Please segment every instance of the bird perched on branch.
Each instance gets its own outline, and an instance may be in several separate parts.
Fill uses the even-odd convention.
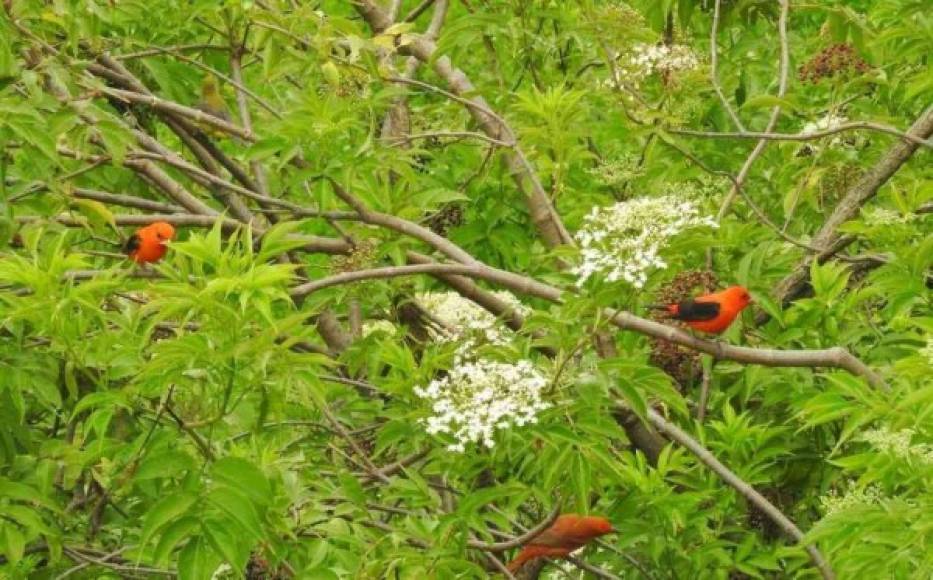
[[[157,262],[164,256],[167,250],[167,244],[174,238],[175,230],[171,224],[162,221],[158,221],[141,228],[128,239],[123,247],[124,253],[137,263],[142,264]]]
[[[737,317],[752,301],[751,297],[747,289],[741,286],[733,286],[719,292],[703,295],[674,304],[662,305],[654,305],[650,308],[666,311],[668,318],[684,321],[689,327],[702,332],[713,334],[719,334],[725,331]]]
[[[212,75],[208,74],[203,78],[201,88],[201,97],[195,108],[201,111],[223,120],[230,122],[231,118],[230,112],[228,107],[220,92],[220,88],[217,79]],[[206,134],[213,137],[224,136],[225,133],[210,125],[202,123],[198,123],[199,128]]]
[[[508,566],[510,572],[516,572],[526,563],[533,559],[542,557],[553,558],[565,558],[578,549],[595,539],[603,535],[614,532],[612,525],[606,518],[595,516],[582,516],[575,514],[563,514],[548,528],[530,540]]]

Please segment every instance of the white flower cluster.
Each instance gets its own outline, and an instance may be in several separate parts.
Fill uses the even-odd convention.
[[[802,129],[801,134],[809,134],[816,133],[821,131],[834,129],[842,125],[849,120],[844,116],[843,116],[830,113],[814,122],[808,122]]]
[[[830,490],[829,494],[820,498],[820,502],[823,508],[825,516],[831,516],[851,508],[878,504],[884,498],[881,489],[874,485],[863,488],[859,488],[852,482],[844,495],[838,495],[835,490]]]
[[[696,202],[673,195],[655,197],[643,197],[621,202],[605,207],[595,207],[584,219],[583,225],[575,237],[580,246],[581,262],[571,270],[578,278],[577,285],[581,286],[593,275],[602,274],[609,283],[622,280],[639,289],[643,287],[651,270],[666,268],[667,264],[660,256],[660,252],[667,244],[669,239],[690,228],[705,226],[716,227],[716,222],[712,218],[700,215],[700,210]]]
[[[415,297],[418,303],[447,326],[447,332],[439,332],[433,337],[440,342],[451,342],[478,338],[495,345],[506,345],[510,336],[502,323],[493,315],[473,302],[452,291],[445,292],[429,292],[419,294]],[[505,291],[492,292],[496,297],[505,302],[518,313],[525,317],[531,310],[510,293]]]
[[[428,434],[451,434],[457,441],[447,446],[450,451],[463,452],[467,444],[482,442],[488,449],[494,446],[494,432],[498,429],[506,429],[514,425],[519,427],[537,422],[537,413],[551,406],[540,397],[547,384],[546,379],[527,359],[514,364],[481,359],[457,365],[447,376],[431,381],[426,388],[417,387],[413,390],[417,396],[432,401],[433,416],[423,420]]]
[[[909,223],[916,218],[916,214],[910,213],[906,214],[902,214],[894,210],[886,208],[876,207],[863,210],[863,218],[866,224],[874,226],[886,226]]]
[[[361,332],[363,337],[367,337],[375,333],[384,333],[391,336],[395,335],[397,329],[393,323],[387,320],[381,319],[371,320],[367,321],[362,324]]]
[[[815,121],[806,123],[800,133],[802,135],[807,135],[827,130],[832,130],[842,125],[848,121],[847,117],[830,113]],[[856,144],[855,139],[851,138],[845,139],[840,132],[831,137],[828,142],[830,147],[851,146]],[[819,147],[812,143],[805,143],[800,146],[800,151],[809,154],[817,150]]]
[[[620,186],[632,181],[642,176],[645,172],[645,168],[640,166],[638,156],[633,154],[625,154],[614,159],[604,161],[596,167],[586,171],[606,186]]]
[[[919,350],[919,354],[924,357],[929,365],[933,367],[933,336],[926,337],[926,346]]]
[[[699,66],[699,59],[694,51],[690,47],[683,45],[650,44],[640,43],[632,47],[631,55],[627,63],[623,63],[625,71],[630,79],[636,83],[640,80],[655,74],[669,75],[674,73],[692,70]]]
[[[913,444],[911,442],[915,434],[914,429],[903,429],[899,431],[892,431],[886,427],[870,430],[862,434],[861,439],[867,442],[878,451],[892,455],[900,459],[925,463],[933,463],[933,445],[921,443]]]

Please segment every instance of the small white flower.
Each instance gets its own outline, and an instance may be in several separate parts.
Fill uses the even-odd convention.
[[[848,122],[847,117],[830,113],[815,121],[806,123],[800,132],[801,135],[808,135],[828,130],[834,129]],[[829,140],[829,147],[848,147],[856,144],[855,140],[842,138],[841,133],[833,135]],[[819,146],[813,143],[805,143],[801,146],[800,150],[807,153],[811,153],[819,149]]]
[[[640,43],[633,47],[630,62],[634,66],[634,70],[628,71],[635,76],[644,78],[655,73],[667,74],[676,72],[692,70],[698,67],[699,60],[696,54],[690,47],[683,45],[672,45],[658,44],[652,45]]]
[[[652,269],[663,269],[668,266],[658,253],[667,245],[669,239],[688,229],[696,227],[717,227],[713,218],[701,216],[697,204],[689,200],[682,200],[671,195],[650,198],[644,197],[617,203],[611,206],[594,208],[584,219],[583,225],[575,237],[579,245],[581,262],[570,270],[578,277],[577,285],[582,286],[592,275],[601,274],[609,283],[622,280],[636,288],[642,288],[647,281],[648,275]]]
[[[428,292],[419,294],[415,297],[418,303],[443,324],[444,328],[431,327],[432,336],[438,343],[459,343],[455,359],[458,364],[473,357],[472,352],[481,343],[503,346],[510,342],[511,336],[503,322],[475,303],[451,291],[446,292]],[[497,291],[492,293],[508,305],[513,311],[522,316],[527,316],[532,311],[508,291]]]
[[[530,361],[522,360],[514,364],[481,359],[460,363],[444,377],[433,381],[425,388],[415,387],[414,392],[418,397],[432,400],[431,407],[435,414],[422,421],[428,434],[451,434],[457,441],[446,448],[454,452],[463,452],[469,443],[481,443],[487,448],[493,448],[495,444],[494,435],[496,431],[536,422],[538,413],[552,405],[542,400],[542,391],[547,385],[547,380]]]
[[[396,331],[396,326],[387,320],[373,320],[371,321],[367,321],[362,324],[362,336],[366,337],[374,333],[381,332],[390,335],[395,335]]]
[[[905,224],[912,221],[916,218],[916,214],[910,213],[906,214],[902,214],[890,209],[878,207],[863,209],[863,219],[866,224],[874,226],[887,226],[899,224]]]
[[[912,429],[904,429],[897,431],[892,431],[886,427],[875,428],[862,434],[861,439],[867,442],[879,452],[888,454],[906,461],[917,461],[923,463],[933,463],[933,445],[922,443],[911,443],[916,432]]]
[[[845,494],[840,496],[835,490],[831,490],[827,495],[820,498],[820,502],[827,517],[843,512],[848,509],[855,507],[874,505],[878,504],[883,498],[882,492],[877,486],[873,485],[863,488],[859,488],[851,481]]]
[[[922,355],[930,366],[933,366],[933,336],[928,336],[926,339],[926,346],[918,351],[921,356]]]

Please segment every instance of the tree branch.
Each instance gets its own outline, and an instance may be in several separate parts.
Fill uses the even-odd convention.
[[[787,88],[789,72],[789,49],[787,33],[787,24],[789,8],[789,0],[779,0],[781,8],[778,26],[780,45],[779,84],[777,97],[780,99],[784,97]],[[769,141],[760,139],[736,176],[736,185],[742,185],[747,177],[753,164],[761,154]],[[716,221],[721,221],[728,211],[739,189],[734,186],[721,205]],[[779,104],[773,108],[764,133],[772,132],[779,118],[781,108]]]
[[[805,292],[811,261],[815,259],[821,264],[852,242],[854,238],[847,236],[841,236],[836,232],[841,225],[857,216],[859,211],[920,147],[914,140],[895,142],[878,163],[852,185],[813,239],[811,244],[823,250],[815,255],[808,255],[795,266],[791,273],[777,284],[772,294],[779,303],[786,304],[794,300]],[[930,106],[918,119],[907,133],[922,139],[926,139],[933,135],[933,106]],[[765,314],[757,318],[761,324],[768,318]]]
[[[720,478],[760,509],[783,530],[785,534],[798,543],[803,540],[804,534],[788,517],[763,496],[724,465],[704,447],[680,428],[664,419],[661,415],[649,407],[647,411],[648,420],[660,431],[678,443],[684,446],[702,462],[715,472]],[[833,580],[835,576],[829,564],[815,546],[805,544],[804,548],[823,577],[828,580]]]
[[[483,98],[477,95],[477,90],[467,75],[461,69],[455,68],[446,55],[437,57],[435,44],[427,38],[416,37],[403,50],[432,66],[435,72],[445,80],[453,93],[472,104],[468,109],[485,134],[494,139],[515,142],[515,133],[501,117],[494,118],[483,111],[491,109]],[[509,168],[520,191],[526,193],[530,215],[542,238],[549,247],[572,244],[572,239],[560,219],[538,177],[517,142],[506,157]],[[385,12],[370,0],[357,0],[353,5],[374,30],[381,33],[392,24]]]

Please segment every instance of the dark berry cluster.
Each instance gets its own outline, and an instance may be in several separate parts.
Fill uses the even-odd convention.
[[[336,257],[332,262],[332,270],[336,273],[342,273],[361,270],[372,266],[378,256],[378,251],[379,241],[375,239],[367,239],[358,242],[349,255]]]
[[[681,387],[686,388],[699,375],[701,370],[699,353],[676,344],[656,338],[652,343],[651,363],[664,371],[673,378]],[[678,273],[670,282],[658,291],[655,302],[659,304],[670,304],[679,302],[696,295],[712,291],[717,286],[718,280],[713,272],[706,270],[687,270]],[[686,327],[682,323],[665,318],[661,311],[652,316],[658,320],[662,320],[667,324],[674,324]]]
[[[453,202],[445,205],[428,217],[426,224],[433,232],[441,236],[446,237],[449,229],[462,225],[464,216],[464,208],[461,203]]]
[[[852,45],[845,43],[839,43],[831,46],[821,51],[800,67],[798,74],[799,79],[803,82],[817,83],[824,79],[839,76],[847,76],[868,72],[869,66],[856,52]]]

